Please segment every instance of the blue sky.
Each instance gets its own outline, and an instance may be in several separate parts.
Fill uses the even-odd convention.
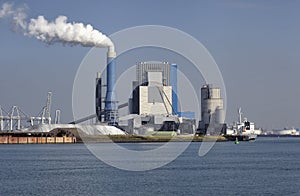
[[[227,121],[231,122],[237,118],[237,108],[241,106],[246,116],[260,127],[267,128],[300,127],[300,121],[299,114],[300,106],[298,102],[300,94],[299,81],[300,23],[300,1],[237,1],[233,0],[223,1],[176,1],[172,0],[160,1],[54,1],[19,1],[15,4],[26,3],[29,8],[27,12],[29,18],[43,15],[50,20],[54,19],[59,15],[65,15],[72,21],[88,23],[108,35],[125,28],[140,25],[164,25],[182,30],[199,40],[210,52],[216,61],[222,73],[227,91]],[[53,91],[53,108],[60,108],[62,112],[62,120],[66,122],[72,119],[72,87],[76,71],[80,63],[90,48],[61,46],[61,44],[47,45],[36,40],[11,31],[7,22],[0,20],[0,68],[0,105],[7,110],[13,105],[18,105],[26,112],[33,115],[38,113],[46,100],[47,90]]]

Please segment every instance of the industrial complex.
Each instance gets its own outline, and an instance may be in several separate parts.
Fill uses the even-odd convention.
[[[22,112],[19,107],[14,106],[10,112],[4,112],[0,107],[0,131],[5,132],[32,133],[44,133],[48,136],[55,131],[57,133],[64,133],[69,136],[79,136],[76,131],[89,135],[123,135],[127,134],[136,135],[180,135],[185,134],[196,135],[218,135],[226,133],[225,114],[223,106],[223,100],[221,96],[220,88],[215,87],[211,84],[205,84],[201,89],[201,120],[198,127],[198,123],[195,117],[195,113],[188,111],[181,111],[177,89],[178,77],[177,78],[178,65],[174,63],[157,61],[141,62],[136,63],[136,80],[132,81],[132,92],[128,102],[118,105],[115,89],[116,77],[116,53],[113,44],[108,45],[106,75],[106,81],[102,81],[101,73],[97,73],[95,89],[95,113],[81,119],[75,119],[75,121],[65,124],[60,124],[60,110],[56,110],[56,114],[54,122],[52,124],[51,111],[51,92],[49,92],[46,104],[42,109],[38,117],[31,117]],[[128,115],[119,116],[118,110],[126,106],[128,109]],[[93,118],[97,120],[92,124],[84,125],[80,124]],[[29,126],[21,126],[21,121],[29,122]]]
[[[228,127],[225,122],[225,114],[223,101],[220,88],[216,87],[211,84],[204,84],[201,89],[201,119],[198,123],[194,112],[186,111],[181,111],[179,101],[177,85],[178,81],[178,65],[175,63],[155,61],[139,62],[135,64],[136,75],[136,79],[132,81],[132,92],[127,103],[118,105],[115,89],[116,77],[116,53],[113,44],[108,45],[106,75],[106,81],[102,81],[102,77],[100,73],[96,73],[95,98],[95,113],[81,119],[76,119],[72,122],[65,124],[60,124],[60,110],[56,110],[54,121],[51,117],[51,100],[52,92],[48,93],[46,105],[42,109],[38,116],[29,116],[17,106],[13,106],[10,112],[5,111],[0,106],[0,125],[1,139],[2,143],[7,143],[15,141],[12,137],[11,133],[21,134],[22,137],[27,136],[18,141],[32,143],[45,141],[51,143],[68,141],[73,142],[75,136],[78,140],[82,135],[146,135],[146,136],[165,135],[171,136],[178,135],[228,135],[235,136],[248,134],[255,134],[254,129],[254,123],[239,120],[235,125]],[[128,114],[120,116],[118,110],[125,107],[128,107]],[[91,119],[95,119],[94,123],[90,124],[80,124]],[[51,137],[47,139],[35,139],[40,137]],[[55,139],[59,136],[63,136],[64,139]]]
[[[60,110],[55,111],[56,116],[53,123],[51,116],[51,99],[52,93],[49,92],[46,104],[38,116],[34,117],[27,115],[18,107],[14,106],[11,112],[7,112],[0,109],[0,131],[13,132],[23,132],[49,133],[54,130],[69,130],[79,129],[84,132],[90,134],[117,135],[127,134],[140,135],[161,135],[196,134],[206,134],[206,133],[218,135],[223,131],[225,133],[226,127],[223,106],[223,101],[220,94],[220,89],[209,85],[204,85],[201,91],[201,107],[202,111],[201,115],[202,119],[199,123],[198,128],[194,112],[186,111],[181,111],[178,101],[177,88],[177,73],[178,65],[173,63],[154,61],[136,63],[136,80],[132,81],[132,95],[125,104],[118,105],[115,89],[114,88],[116,80],[116,64],[114,46],[109,46],[107,54],[106,81],[102,81],[101,73],[97,73],[95,91],[95,113],[82,119],[78,119],[67,124],[60,124]],[[119,116],[118,108],[128,107],[128,115]],[[82,125],[80,123],[94,118],[96,120],[94,124]],[[26,125],[21,127],[21,122],[30,122]]]

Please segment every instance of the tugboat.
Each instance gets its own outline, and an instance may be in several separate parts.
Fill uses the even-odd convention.
[[[255,133],[255,127],[254,123],[247,120],[247,118],[244,118],[244,121],[242,121],[242,115],[241,108],[239,108],[238,111],[239,117],[239,121],[234,123],[231,128],[227,128],[227,132],[225,136],[228,140],[233,141],[237,140],[240,141],[246,141],[255,140],[257,136]]]

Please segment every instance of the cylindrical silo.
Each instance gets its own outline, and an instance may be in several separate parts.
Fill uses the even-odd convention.
[[[220,92],[220,88],[215,88],[210,84],[205,84],[201,89],[201,118],[204,123],[204,124],[208,124],[212,122],[220,122],[220,124],[223,124],[225,120],[225,114],[222,108],[223,108],[223,100],[221,97]]]

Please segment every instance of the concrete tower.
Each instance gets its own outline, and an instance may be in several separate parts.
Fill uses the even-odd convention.
[[[221,97],[220,88],[213,87],[211,84],[205,84],[201,89],[201,122],[200,120],[199,125],[198,132],[201,134],[206,134],[208,130],[210,127],[209,134],[214,135],[219,134],[224,131],[224,125],[227,126],[224,123],[225,119],[225,113],[223,107],[223,100]]]

